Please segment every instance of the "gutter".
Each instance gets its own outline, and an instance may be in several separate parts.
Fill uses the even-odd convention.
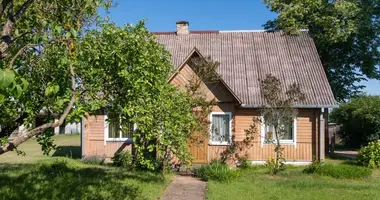
[[[85,120],[83,116],[81,119],[81,155],[82,159],[85,155],[84,152],[85,154],[84,148],[85,150],[85,143],[84,136],[85,138],[84,134],[85,126]]]
[[[323,132],[324,128],[323,126],[324,122],[324,118],[323,118],[325,110],[324,108],[321,108],[320,115],[319,124],[320,122],[319,127],[319,152],[318,150],[319,154],[319,159],[321,162],[323,155],[322,151],[323,147],[323,140],[322,140],[324,137],[324,130]]]
[[[337,104],[333,104],[335,105],[296,105],[292,107],[294,108],[337,108],[340,106]],[[246,108],[263,108],[266,106],[260,105],[253,105],[245,104],[241,104],[241,106],[239,107]]]

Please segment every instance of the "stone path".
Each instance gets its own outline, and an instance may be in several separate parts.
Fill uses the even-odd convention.
[[[176,175],[171,183],[166,190],[164,195],[161,200],[204,200],[205,198],[206,183],[200,180],[190,176],[186,175]]]

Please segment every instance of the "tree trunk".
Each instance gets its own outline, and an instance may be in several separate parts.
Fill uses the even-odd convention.
[[[7,51],[10,45],[12,40],[11,37],[11,33],[14,26],[14,22],[9,19],[8,19],[3,27],[2,33],[1,35],[0,52],[0,59],[7,57],[6,51]]]
[[[279,134],[278,134],[280,130],[278,130],[278,126],[275,126],[276,142],[277,143],[275,149],[276,147],[276,156],[275,165],[274,174],[277,174],[279,171],[279,163],[280,165],[279,161],[281,156],[280,153],[281,155],[281,150],[280,139]]]
[[[166,167],[168,156],[169,158],[168,148],[169,147],[165,147],[165,151],[162,162],[162,176],[164,180],[165,178]]]

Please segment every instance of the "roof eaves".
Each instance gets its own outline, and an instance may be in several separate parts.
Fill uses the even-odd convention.
[[[174,73],[169,77],[168,82],[170,82],[178,73],[185,65],[194,54],[195,53],[196,53],[200,56],[202,57],[202,56],[199,51],[195,46],[190,52],[188,55],[179,66],[177,66]]]
[[[338,108],[339,106],[339,104],[333,104],[329,105],[294,105],[293,108]],[[241,107],[244,108],[263,108],[266,106],[260,105],[253,105],[245,104],[241,104]]]

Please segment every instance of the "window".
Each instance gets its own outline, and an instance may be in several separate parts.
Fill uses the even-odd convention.
[[[216,112],[212,112],[210,115],[211,126],[210,137],[210,143],[214,145],[226,145],[230,143],[231,137],[231,113]]]
[[[105,116],[105,141],[124,141],[131,140],[132,142],[133,132],[134,132],[136,127],[133,123],[127,122],[127,120],[118,116],[114,116],[111,114],[107,115],[109,116]]]
[[[271,143],[275,142],[279,139],[281,144],[295,144],[296,142],[296,120],[295,118],[292,124],[282,124],[280,128],[284,131],[282,135],[280,135],[280,138],[277,138],[276,137],[274,126],[266,124],[263,121],[262,130],[262,143]]]

